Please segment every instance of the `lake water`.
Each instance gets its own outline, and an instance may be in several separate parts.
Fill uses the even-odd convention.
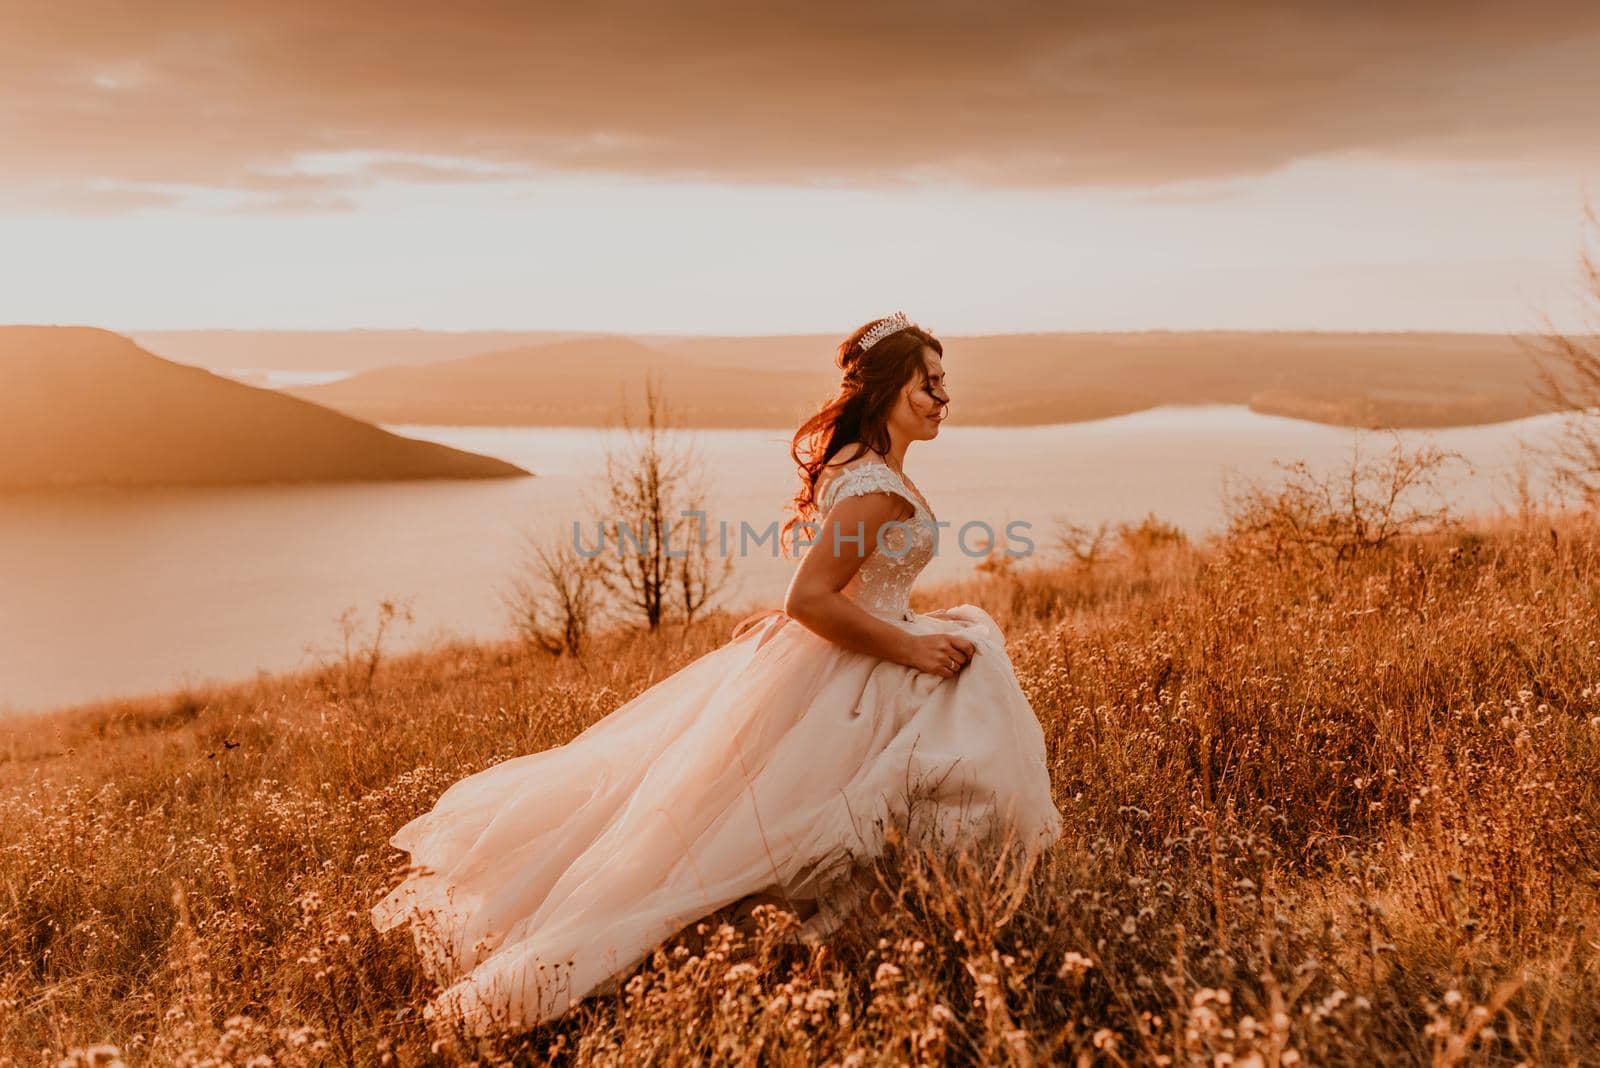
[[[504,458],[536,472],[537,477],[510,480],[361,483],[198,489],[52,491],[0,497],[0,712],[29,710],[309,665],[331,653],[340,638],[339,614],[352,606],[368,626],[383,598],[409,599],[416,621],[395,631],[387,649],[421,646],[446,635],[490,638],[510,633],[502,597],[522,557],[524,532],[556,532],[589,515],[582,501],[616,432],[575,429],[392,426],[398,432]],[[1347,430],[1217,406],[1162,408],[1095,422],[1025,428],[947,427],[936,441],[913,446],[907,469],[952,532],[965,523],[1025,522],[1042,552],[1059,520],[1081,523],[1135,519],[1151,511],[1195,534],[1221,525],[1225,479],[1270,475],[1273,460],[1302,458],[1323,469],[1348,461],[1354,434]],[[708,522],[761,529],[778,519],[794,488],[782,430],[692,431],[710,474]],[[1402,434],[1407,443],[1430,441],[1462,453],[1472,464],[1451,477],[1450,498],[1462,512],[1493,510],[1512,501],[1512,477],[1524,448],[1550,439],[1560,420],[1545,416],[1506,424]],[[738,560],[730,607],[779,604],[794,564],[770,555],[770,545]],[[925,570],[923,581],[970,575],[974,560],[951,543]],[[1370,433],[1361,439],[1374,454],[1388,446],[1388,437]]]
[[[215,373],[258,388],[281,389],[325,384],[353,376],[357,372],[349,370],[327,370],[313,371],[242,367],[214,367],[208,369]]]

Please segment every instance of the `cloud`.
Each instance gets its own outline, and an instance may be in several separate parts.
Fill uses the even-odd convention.
[[[302,215],[346,212],[358,208],[358,203],[353,197],[346,194],[308,194],[296,194],[249,196],[228,205],[222,210],[234,213],[255,214],[281,214]]]
[[[600,171],[648,177],[863,187],[938,182],[982,187],[1151,186],[1262,174],[1307,156],[1356,152],[1419,160],[1514,162],[1533,168],[1587,168],[1600,159],[1600,5],[1584,2],[1243,3],[953,2],[682,3],[362,0],[332,4],[91,0],[0,0],[0,206],[42,198],[101,211],[119,199],[182,185],[262,195],[264,204],[341,204],[340,196],[381,181],[494,181],[547,172]],[[369,161],[330,173],[300,171],[304,160],[344,153]]]

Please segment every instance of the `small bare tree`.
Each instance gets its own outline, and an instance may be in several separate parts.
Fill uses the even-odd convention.
[[[1143,561],[1156,552],[1169,547],[1187,545],[1188,539],[1181,529],[1159,518],[1153,513],[1136,522],[1118,522],[1077,523],[1058,518],[1055,528],[1055,547],[1066,565],[1087,572],[1116,559],[1133,559]]]
[[[1104,561],[1108,553],[1111,532],[1109,523],[1101,522],[1093,525],[1076,523],[1064,519],[1057,522],[1056,531],[1056,545],[1070,563],[1080,568],[1091,568]]]
[[[1021,558],[1021,554],[1013,554],[1005,543],[995,538],[992,533],[982,540],[978,547],[984,554],[975,561],[974,569],[981,573],[998,577],[1005,577],[1013,574],[1017,568],[1017,560]]]
[[[337,655],[338,692],[346,696],[370,693],[380,664],[383,658],[385,642],[392,628],[399,622],[409,624],[415,622],[410,598],[399,600],[385,598],[380,601],[370,635],[366,634],[359,609],[354,605],[347,606],[337,617],[340,633],[340,645],[333,650],[313,643],[304,647],[307,653],[322,658]]]
[[[1586,247],[1580,258],[1589,301],[1596,313],[1596,330],[1587,336],[1562,334],[1550,326],[1534,347],[1536,373],[1534,392],[1547,407],[1567,414],[1556,441],[1544,451],[1557,487],[1571,491],[1589,508],[1600,504],[1600,258]],[[1592,203],[1586,205],[1585,213],[1592,232],[1600,238],[1600,219]]]
[[[599,559],[582,554],[576,543],[577,529],[569,534],[563,532],[544,540],[525,534],[525,557],[502,598],[511,616],[515,631],[527,645],[557,655],[581,656],[590,633],[604,605],[605,592]]]
[[[1451,462],[1466,462],[1460,454],[1429,444],[1408,450],[1396,433],[1389,453],[1374,459],[1362,458],[1359,431],[1348,464],[1330,473],[1315,472],[1305,460],[1276,463],[1283,476],[1275,481],[1248,480],[1239,489],[1226,492],[1228,512],[1227,540],[1231,547],[1277,559],[1309,555],[1342,561],[1368,550],[1379,549],[1400,537],[1438,531],[1452,522],[1449,506],[1440,493],[1444,470]]]
[[[1136,522],[1120,522],[1116,528],[1116,537],[1121,550],[1131,556],[1139,557],[1171,547],[1180,547],[1188,544],[1188,537],[1181,528],[1159,517],[1153,512],[1148,512],[1145,517]]]
[[[732,558],[713,559],[700,472],[703,464],[696,450],[678,436],[655,375],[647,379],[643,423],[634,426],[624,409],[623,422],[628,438],[625,446],[607,451],[605,462],[605,515],[598,525],[607,548],[597,557],[604,562],[600,579],[623,607],[636,613],[652,631],[673,616],[688,622],[730,582],[733,568]]]
[[[674,527],[672,541],[678,554],[675,589],[677,615],[686,623],[691,622],[699,611],[724,589],[732,577],[733,561],[731,557],[718,558],[715,554],[704,506],[706,495],[696,474],[689,481],[688,504],[679,524]]]

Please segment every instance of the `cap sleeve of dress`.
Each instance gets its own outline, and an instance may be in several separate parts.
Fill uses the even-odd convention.
[[[886,492],[901,497],[916,511],[917,504],[901,481],[887,465],[875,462],[869,462],[846,468],[834,476],[823,490],[819,505],[821,512],[825,515],[837,501],[845,497],[880,492]]]

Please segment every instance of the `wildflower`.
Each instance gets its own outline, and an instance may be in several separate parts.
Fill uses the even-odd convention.
[[[69,1050],[67,1056],[58,1062],[61,1068],[124,1068],[124,1062],[121,1057],[121,1050],[111,1043],[102,1043],[83,1048],[73,1048]]]
[[[1065,954],[1061,967],[1058,970],[1058,977],[1065,978],[1069,975],[1076,976],[1082,975],[1093,967],[1093,963],[1089,958],[1073,950]]]

